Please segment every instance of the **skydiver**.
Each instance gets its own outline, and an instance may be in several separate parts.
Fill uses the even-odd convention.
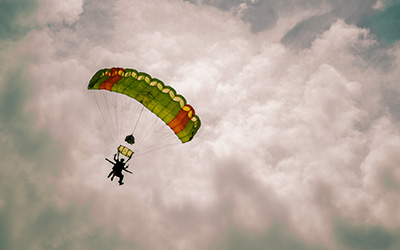
[[[119,185],[123,185],[124,183],[122,182],[124,177],[124,176],[122,173],[123,170],[127,172],[132,174],[132,172],[126,169],[130,166],[127,165],[125,168],[125,164],[132,158],[130,157],[124,164],[124,160],[123,158],[119,159],[119,153],[117,158],[117,154],[114,154],[114,157],[115,163],[110,160],[106,158],[105,159],[109,162],[113,164],[113,166],[112,170],[107,177],[107,178],[111,177],[111,181],[113,181],[113,179],[115,176],[119,177]]]

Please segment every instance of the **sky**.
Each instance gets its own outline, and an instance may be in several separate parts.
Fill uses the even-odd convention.
[[[153,249],[194,250],[287,250],[291,249],[316,250],[400,250],[400,97],[400,0],[154,0],[147,1],[127,0],[0,0],[0,103],[0,248],[5,250],[44,249],[149,250]],[[132,68],[145,72],[173,87],[194,107],[203,124],[192,142],[161,149],[132,159],[130,170],[134,173],[125,177],[125,185],[120,186],[106,178],[112,166],[103,159],[114,154],[101,114],[87,89],[88,82],[97,70],[115,66]]]

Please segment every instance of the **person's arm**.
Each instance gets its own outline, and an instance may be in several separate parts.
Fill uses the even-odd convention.
[[[106,160],[112,164],[115,165],[115,163],[110,160],[106,158],[104,159]]]
[[[124,168],[123,170],[131,174],[133,174],[131,171],[127,170]]]

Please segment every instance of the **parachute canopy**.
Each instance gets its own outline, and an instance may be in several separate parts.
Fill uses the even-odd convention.
[[[201,123],[199,118],[195,113],[193,107],[188,104],[183,96],[178,94],[172,87],[166,85],[161,81],[151,77],[145,73],[136,71],[135,69],[113,68],[109,69],[108,68],[97,71],[90,81],[88,87],[89,90],[105,90],[122,94],[127,96],[139,102],[145,107],[168,125],[179,139],[183,143],[191,141],[200,127]]]

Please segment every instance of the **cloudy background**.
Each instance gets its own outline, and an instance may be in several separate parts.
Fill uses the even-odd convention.
[[[40,249],[144,249],[203,250],[258,249],[400,249],[400,97],[400,1],[396,0],[188,0],[64,0],[0,0],[0,148],[0,248],[5,250]],[[106,178],[110,166],[103,158],[112,154],[100,113],[87,91],[88,80],[99,69],[114,66],[134,68],[163,80],[184,95],[202,120],[202,127],[193,141],[138,157],[132,161],[134,174],[126,176],[125,185],[121,187]]]

